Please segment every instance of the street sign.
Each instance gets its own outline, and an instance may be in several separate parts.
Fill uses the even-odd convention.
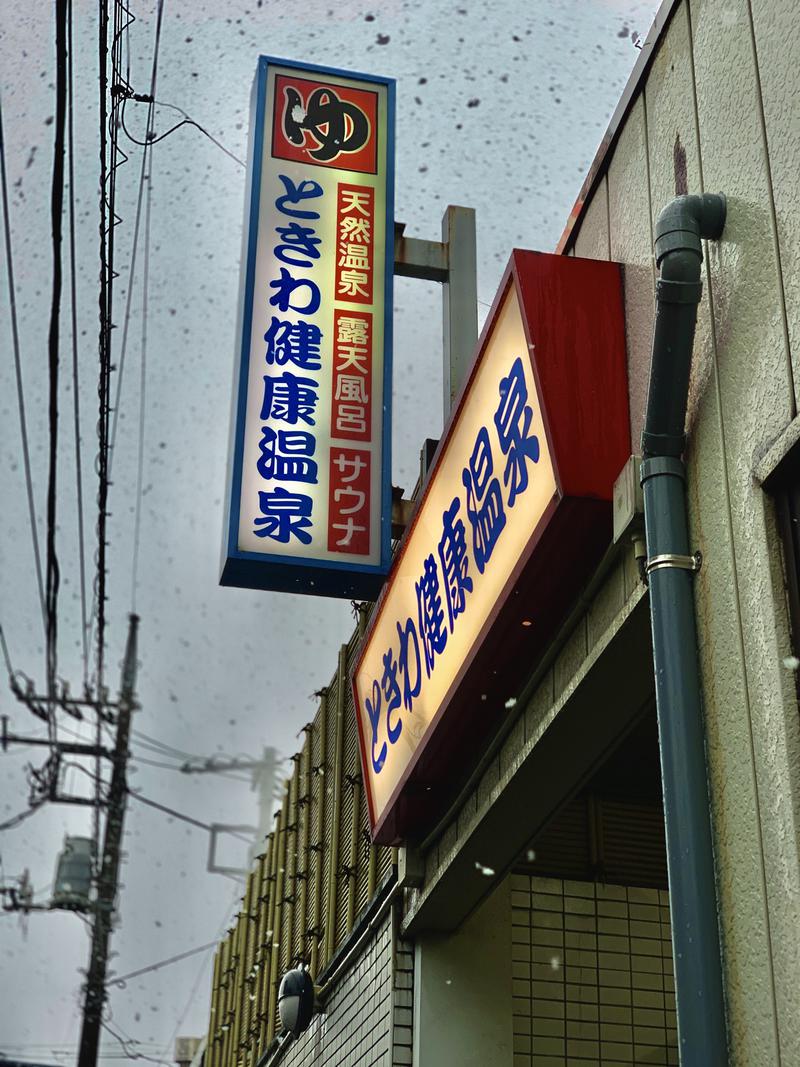
[[[234,397],[227,525],[221,584],[351,598],[375,598],[388,570],[390,553],[391,329],[393,245],[394,82],[388,79],[260,57],[253,92],[238,337],[240,341]]]
[[[477,355],[443,438],[427,486],[373,616],[352,676],[362,762],[374,839],[385,844],[408,838],[429,823],[513,703],[516,688],[610,540],[612,483],[630,453],[624,324],[620,270],[616,264],[515,251],[479,343]]]

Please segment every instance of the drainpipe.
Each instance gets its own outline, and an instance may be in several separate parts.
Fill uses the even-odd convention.
[[[655,256],[661,272],[656,289],[657,304],[647,411],[642,440],[643,461],[641,466],[648,558],[648,573],[672,922],[680,1060],[681,1067],[726,1067],[728,1060],[709,795],[706,768],[692,574],[700,567],[700,554],[690,555],[685,497],[684,428],[697,308],[701,294],[702,239],[719,239],[725,223],[726,203],[723,195],[680,196],[663,209],[656,224]]]

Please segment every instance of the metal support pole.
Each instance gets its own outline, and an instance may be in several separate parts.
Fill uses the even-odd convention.
[[[307,931],[307,922],[309,899],[309,882],[311,875],[311,854],[309,850],[310,836],[310,826],[312,815],[311,786],[311,772],[313,740],[311,727],[308,729],[302,755],[302,804],[298,803],[298,820],[302,814],[302,830],[298,852],[298,865],[302,864],[301,875],[298,879],[298,891],[300,896],[298,926],[300,951],[305,962],[310,962],[310,946]]]
[[[256,906],[257,917],[256,922],[256,953],[253,968],[256,973],[255,988],[255,1014],[253,1029],[255,1037],[254,1044],[253,1062],[257,1062],[259,1051],[263,1044],[263,1021],[265,1021],[265,986],[267,967],[267,955],[265,944],[269,918],[269,893],[270,889],[269,870],[270,851],[272,847],[272,833],[267,838],[263,852],[258,858],[258,902]]]
[[[310,967],[312,977],[316,978],[319,972],[318,966],[323,918],[322,910],[323,900],[324,856],[324,831],[326,816],[326,795],[330,776],[326,777],[327,773],[327,732],[328,710],[328,689],[322,691],[319,721],[319,762],[316,769],[319,777],[318,798],[317,839],[314,843],[313,872],[313,891],[311,952]],[[313,743],[313,732],[309,739],[309,743]]]
[[[218,945],[214,956],[210,1013],[208,1034],[206,1048],[207,1046],[206,1061],[207,1067],[217,1067],[218,1061],[218,1043],[217,1039],[219,1005],[220,1001],[220,978],[222,946]]]
[[[336,915],[339,861],[339,847],[341,808],[341,785],[343,761],[345,688],[348,683],[347,658],[348,645],[342,645],[339,654],[337,687],[335,748],[332,772],[333,777],[332,826],[330,850],[327,910],[326,914],[324,964],[330,961],[336,945]]]
[[[270,858],[270,916],[267,936],[269,943],[269,967],[267,987],[267,1023],[263,1037],[263,1044],[268,1045],[275,1035],[275,1020],[277,1016],[277,985],[279,978],[277,967],[281,954],[281,905],[278,894],[283,888],[277,883],[284,881],[280,868],[284,865],[283,854],[283,811],[279,811],[275,816],[275,832],[272,841],[272,852]]]
[[[275,878],[272,884],[271,925],[271,937],[269,971],[269,1016],[266,1037],[266,1044],[270,1042],[277,1032],[277,1002],[279,982],[282,976],[279,972],[279,967],[282,950],[282,926],[281,915],[284,886],[285,861],[286,851],[285,845],[286,837],[284,830],[286,819],[287,804],[285,799],[281,809],[276,816],[274,844],[274,860],[272,868]]]
[[[229,1062],[228,1054],[231,1039],[232,1003],[233,972],[231,961],[233,946],[233,931],[229,929],[227,938],[223,943],[223,958],[221,971],[222,975],[222,1007],[220,1025],[222,1035],[219,1061],[220,1067]]]
[[[96,1067],[103,1008],[106,996],[106,975],[113,910],[118,888],[118,881],[127,793],[126,771],[127,767],[131,718],[133,710],[137,667],[137,637],[139,617],[131,613],[122,675],[113,768],[109,791],[104,843],[92,934],[91,954],[86,984],[81,1035],[77,1067]]]
[[[253,1012],[250,994],[252,985],[251,972],[255,956],[255,934],[252,917],[255,893],[256,872],[252,869],[247,878],[240,923],[241,931],[241,960],[240,969],[242,978],[241,991],[241,999],[238,1006],[239,1032],[239,1047],[246,1052],[250,1046],[250,1028]]]
[[[466,376],[476,345],[478,335],[477,318],[477,266],[475,209],[453,206],[448,206],[442,220],[442,242],[447,247],[448,267],[447,281],[443,285],[443,346],[444,422],[446,423],[456,397]]]
[[[287,852],[285,864],[286,868],[286,882],[289,891],[284,894],[284,901],[288,910],[287,921],[287,953],[286,960],[289,967],[295,966],[296,962],[294,948],[297,932],[297,924],[298,910],[297,906],[298,888],[297,872],[299,868],[299,828],[300,808],[298,803],[300,783],[299,774],[299,759],[295,759],[293,771],[290,781],[288,819],[286,848]],[[300,942],[302,950],[302,932]]]
[[[438,242],[406,237],[404,223],[395,223],[394,275],[438,282],[443,284],[443,323],[444,361],[443,365],[444,421],[448,419],[454,401],[466,375],[477,341],[477,265],[475,209],[449,205],[442,218],[442,241]]]
[[[358,871],[358,858],[360,811],[360,780],[352,783],[353,797],[353,804],[351,830],[350,851],[347,876],[348,880],[347,895],[347,908],[346,931],[348,936],[352,929],[355,917],[355,911]]]

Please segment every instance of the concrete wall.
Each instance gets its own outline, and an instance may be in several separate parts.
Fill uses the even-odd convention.
[[[800,342],[800,220],[797,175],[800,162],[800,25],[795,0],[689,0],[678,6],[574,239],[574,254],[613,258],[625,263],[633,440],[637,439],[643,418],[653,304],[652,231],[659,209],[679,192],[723,191],[730,210],[723,240],[707,247],[689,411],[689,495],[693,546],[702,550],[705,563],[696,583],[708,745],[733,1064],[800,1064],[800,1031],[796,1025],[800,968],[800,870],[798,866],[798,827],[800,823],[800,734],[793,676],[782,663],[789,653],[788,625],[773,507],[753,476],[760,459],[788,432],[796,416]]]
[[[512,1027],[511,916],[509,883],[506,879],[458,931],[450,935],[436,935],[418,939],[415,946],[414,1067],[512,1067]]]

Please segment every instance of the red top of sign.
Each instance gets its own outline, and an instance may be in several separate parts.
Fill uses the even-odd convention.
[[[611,507],[613,484],[630,453],[625,334],[621,268],[613,263],[514,250],[479,342],[476,357],[448,422],[427,487],[415,513],[419,516],[467,399],[510,287],[516,290],[556,482],[556,493],[535,528],[441,706],[410,760],[395,791],[376,822],[367,761],[368,750],[359,715],[359,737],[374,840],[388,844],[423,836],[443,811],[508,713],[505,701],[517,693],[610,543],[612,524]],[[354,670],[355,677],[415,526],[413,522],[390,572]]]

